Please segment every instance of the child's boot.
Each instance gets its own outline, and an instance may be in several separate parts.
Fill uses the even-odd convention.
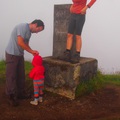
[[[39,102],[43,102],[43,97],[39,97]]]
[[[33,100],[35,101],[30,101],[30,104],[34,105],[38,105],[38,99]]]

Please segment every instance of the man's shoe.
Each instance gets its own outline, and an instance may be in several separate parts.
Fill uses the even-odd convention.
[[[12,93],[9,97],[8,103],[10,103],[8,104],[14,107],[18,106],[19,104],[17,100],[17,97],[13,94]]]
[[[58,58],[58,59],[63,60],[69,62],[70,62],[71,57],[71,53],[68,51],[66,51],[63,53],[64,54],[59,57]]]
[[[80,59],[80,54],[76,53],[75,52],[75,56],[74,54],[71,59],[71,63],[75,64],[73,63],[79,63]]]

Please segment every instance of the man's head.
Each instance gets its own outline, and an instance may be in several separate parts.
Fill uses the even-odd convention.
[[[33,21],[30,23],[30,29],[32,33],[37,33],[43,30],[44,30],[44,25],[43,21],[37,19]]]

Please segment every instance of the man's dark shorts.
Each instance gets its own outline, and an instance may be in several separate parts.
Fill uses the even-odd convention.
[[[84,23],[85,23],[85,15],[79,14],[71,14],[69,23],[68,28],[68,33],[73,34],[75,33],[77,35],[81,35]]]

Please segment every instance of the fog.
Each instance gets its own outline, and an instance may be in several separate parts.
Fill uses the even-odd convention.
[[[82,34],[82,40],[83,38],[81,56],[85,57],[89,57],[96,58],[98,61],[98,68],[104,73],[115,73],[120,71],[120,55],[119,57],[120,45],[120,17],[119,13],[120,9],[119,4],[120,6],[120,1],[118,0],[97,0],[95,4],[89,9],[87,10],[86,19]],[[5,49],[9,39],[12,30],[16,24],[27,22],[28,23],[32,22],[35,19],[40,19],[44,21],[45,25],[45,30],[37,34],[32,34],[32,36],[30,40],[30,44],[31,48],[38,50],[43,57],[52,55],[53,47],[53,36],[54,6],[56,4],[71,4],[73,0],[19,0],[21,1],[15,0],[0,0],[0,32],[0,39],[1,43],[0,46],[0,60],[1,60],[5,59],[4,55],[5,53]],[[33,56],[25,51],[25,59],[31,61],[31,60]]]

